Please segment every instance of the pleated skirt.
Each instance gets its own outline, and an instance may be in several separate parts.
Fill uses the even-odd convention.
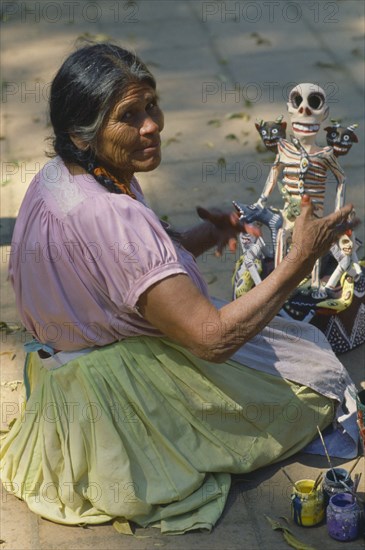
[[[26,368],[30,394],[23,411],[3,441],[0,455],[1,477],[6,490],[24,500],[33,512],[52,521],[69,525],[103,523],[119,516],[143,526],[158,525],[164,533],[179,533],[198,528],[211,529],[222,513],[230,485],[230,473],[246,473],[286,458],[300,450],[317,435],[317,425],[323,430],[334,418],[334,402],[305,386],[249,368],[234,361],[216,365],[200,359],[167,339],[140,336],[124,340],[81,356],[54,370],[46,370],[37,353],[28,354]]]

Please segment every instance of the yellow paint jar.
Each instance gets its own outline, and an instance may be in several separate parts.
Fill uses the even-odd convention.
[[[323,491],[319,488],[313,491],[315,480],[304,479],[296,482],[293,488],[291,497],[292,503],[292,517],[296,524],[302,526],[314,526],[321,522],[324,518],[325,509]]]

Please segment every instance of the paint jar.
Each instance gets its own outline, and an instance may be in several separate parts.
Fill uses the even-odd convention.
[[[324,494],[324,498],[325,506],[327,506],[331,497],[336,494],[340,493],[344,493],[351,492],[353,485],[353,481],[349,475],[348,471],[343,468],[334,468],[327,471],[323,480],[322,489]]]
[[[355,498],[349,493],[339,493],[332,496],[330,499],[326,514],[327,520],[327,526],[328,534],[333,538],[340,541],[351,541],[357,538],[359,531],[360,517],[361,511]]]
[[[292,518],[297,525],[304,526],[312,526],[316,525],[322,521],[325,513],[324,498],[322,490],[318,488],[313,490],[315,480],[304,479],[296,482],[293,488],[291,497],[292,503]]]

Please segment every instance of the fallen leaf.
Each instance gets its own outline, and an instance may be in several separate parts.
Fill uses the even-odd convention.
[[[19,386],[23,385],[23,381],[18,380],[14,380],[12,381],[2,382],[1,385],[2,386],[11,388],[12,391],[16,391]]]
[[[112,37],[109,36],[103,33],[91,34],[93,33],[85,32],[77,37],[77,38],[82,40],[84,39],[88,40],[92,40],[94,42],[107,42],[112,40]]]
[[[175,137],[171,137],[173,138],[168,138],[168,139],[162,142],[162,147],[166,147],[173,143],[179,143],[179,140]]]
[[[118,518],[113,521],[113,526],[116,531],[121,534],[128,535],[132,535],[133,537],[133,532],[130,525],[129,521],[123,518]]]
[[[244,104],[247,108],[252,108],[253,106],[253,102],[250,100],[246,98],[245,97]],[[249,116],[248,114],[247,116]],[[248,119],[249,121],[249,118]]]
[[[242,112],[239,112],[235,113],[231,113],[227,114],[225,118],[228,119],[234,119],[238,118],[240,119],[245,118],[246,114],[247,113]]]
[[[8,334],[19,331],[25,331],[24,327],[21,325],[17,323],[9,323],[1,321],[0,322],[0,331],[2,331]]]
[[[221,121],[218,119],[212,119],[207,122],[207,124],[211,126],[220,127],[221,125]]]
[[[235,134],[232,133],[227,135],[226,134],[225,139],[233,141],[235,141],[239,142],[239,140]]]
[[[266,518],[270,523],[273,530],[278,530],[283,532],[284,539],[285,539],[289,546],[298,550],[316,550],[315,548],[302,542],[294,536],[292,532],[286,527],[282,525],[278,522],[270,518],[269,516],[265,515]]]
[[[15,359],[16,355],[15,353],[10,351],[5,351],[7,352],[0,352],[0,355],[7,355],[9,356],[11,361],[13,361]]]

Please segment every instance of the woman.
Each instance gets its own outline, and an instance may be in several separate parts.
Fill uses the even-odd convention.
[[[203,210],[204,223],[180,235],[160,221],[147,205],[134,173],[154,170],[161,161],[160,138],[163,122],[153,77],[141,61],[127,51],[108,43],[83,47],[67,58],[52,83],[50,104],[55,156],[35,177],[22,204],[13,237],[10,274],[24,325],[36,337],[25,368],[28,397],[26,409],[7,437],[2,452],[2,478],[8,490],[25,500],[33,511],[53,521],[69,524],[99,523],[120,515],[143,526],[158,524],[164,532],[181,532],[200,527],[211,528],[220,516],[229,489],[230,473],[248,472],[291,455],[315,438],[317,424],[322,429],[329,425],[350,381],[321,334],[309,325],[276,319],[263,333],[259,332],[272,320],[287,297],[348,224],[351,204],[321,220],[313,219],[310,201],[305,197],[294,233],[292,251],[268,278],[246,295],[218,310],[210,300],[194,258],[210,247],[231,243],[240,228],[236,217]]]

